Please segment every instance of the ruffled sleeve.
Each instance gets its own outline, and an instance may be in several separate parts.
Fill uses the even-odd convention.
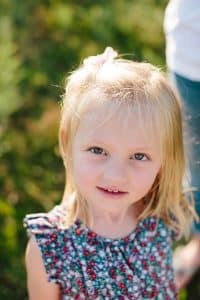
[[[60,230],[58,225],[59,223],[59,219],[62,217],[63,213],[62,209],[57,205],[51,212],[47,213],[29,214],[25,216],[24,221],[24,226],[28,232],[28,236],[34,235],[36,241],[41,253],[45,269],[48,277],[48,281],[60,283],[60,275],[62,272],[62,266],[60,254],[60,249],[62,242],[62,235],[60,234],[61,230]]]

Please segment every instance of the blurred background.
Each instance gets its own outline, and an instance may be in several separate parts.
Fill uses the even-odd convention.
[[[0,5],[0,299],[14,300],[23,300],[28,299],[26,289],[26,278],[24,264],[24,252],[27,239],[26,233],[22,225],[22,221],[25,214],[48,210],[61,200],[64,187],[64,168],[59,153],[57,136],[59,120],[61,95],[63,94],[65,78],[69,72],[79,65],[84,57],[101,53],[108,44],[128,58],[153,63],[165,70],[165,46],[163,30],[163,14],[168,0],[62,0],[1,0]],[[187,289],[181,290],[180,299],[195,300],[196,291],[199,287],[195,278]]]

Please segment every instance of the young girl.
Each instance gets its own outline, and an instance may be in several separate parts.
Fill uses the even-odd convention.
[[[180,102],[162,74],[156,67],[146,63],[139,63],[117,58],[117,53],[111,48],[107,48],[103,54],[86,59],[80,67],[69,77],[63,102],[59,136],[61,153],[67,171],[65,191],[62,204],[49,213],[28,215],[25,219],[25,224],[31,237],[26,252],[26,264],[28,276],[28,292],[31,300],[82,299],[162,299],[176,299],[177,295],[173,277],[171,247],[174,236],[185,232],[192,219],[192,208],[182,193],[182,181],[185,170],[182,130],[182,120]]]

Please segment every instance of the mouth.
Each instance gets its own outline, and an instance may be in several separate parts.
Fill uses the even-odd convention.
[[[108,187],[103,187],[97,186],[97,189],[102,193],[105,195],[109,196],[113,198],[117,198],[122,197],[128,194],[128,192],[124,191],[121,190],[115,187],[111,187],[107,188]]]

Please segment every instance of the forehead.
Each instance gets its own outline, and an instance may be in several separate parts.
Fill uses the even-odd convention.
[[[84,114],[80,120],[79,126],[76,135],[83,140],[88,141],[91,139],[95,140],[99,140],[108,143],[114,140],[119,142],[119,144],[127,144],[134,145],[145,148],[153,145],[160,149],[160,137],[157,128],[153,123],[150,117],[148,119],[147,114],[143,114],[141,109],[137,109],[127,104],[121,104],[117,105],[111,102],[93,108]]]

